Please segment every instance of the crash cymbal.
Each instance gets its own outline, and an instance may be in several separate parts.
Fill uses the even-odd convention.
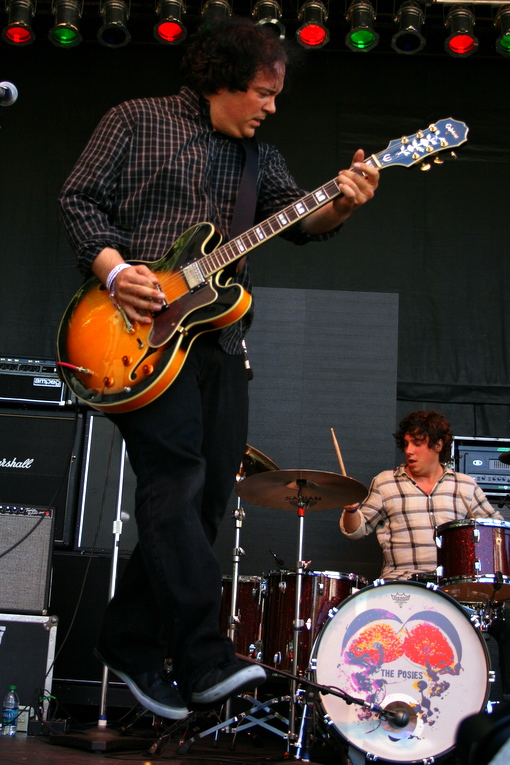
[[[504,464],[510,465],[510,451],[506,452],[503,452],[498,455],[498,460]]]
[[[254,504],[276,509],[291,510],[301,506],[311,510],[322,510],[338,508],[361,501],[367,496],[368,490],[364,485],[354,479],[336,473],[313,470],[297,470],[275,470],[252,476],[236,485],[237,494],[243,499]]]
[[[279,470],[278,466],[269,458],[261,452],[248,444],[247,443],[245,453],[242,460],[240,470],[238,474],[238,479],[245,478],[262,472]]]

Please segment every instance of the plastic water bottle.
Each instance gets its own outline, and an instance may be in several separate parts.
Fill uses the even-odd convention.
[[[13,736],[16,734],[18,721],[19,709],[19,699],[17,694],[15,685],[11,685],[8,692],[5,697],[3,702],[2,723],[2,734]]]

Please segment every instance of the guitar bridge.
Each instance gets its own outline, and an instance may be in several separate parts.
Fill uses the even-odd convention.
[[[182,268],[182,273],[191,292],[193,292],[206,284],[206,279],[202,271],[198,262],[196,261],[188,264]]]

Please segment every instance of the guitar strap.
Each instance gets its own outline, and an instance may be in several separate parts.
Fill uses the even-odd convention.
[[[253,225],[255,215],[257,195],[258,156],[257,145],[253,139],[244,139],[241,143],[245,153],[245,161],[231,224],[230,240],[250,229]],[[241,271],[245,263],[246,257],[244,257],[238,261],[237,274]]]

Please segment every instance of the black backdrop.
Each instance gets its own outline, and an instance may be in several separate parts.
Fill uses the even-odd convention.
[[[298,248],[274,239],[251,257],[256,286],[399,293],[399,414],[421,404],[441,409],[449,415],[456,432],[471,435],[510,436],[507,338],[509,330],[507,233],[510,171],[508,87],[510,60],[498,56],[454,59],[446,55],[399,56],[392,51],[361,55],[325,49],[308,53],[288,92],[280,97],[279,113],[264,124],[260,135],[281,148],[300,185],[313,189],[347,165],[354,150],[379,151],[392,139],[428,126],[432,121],[450,116],[469,124],[469,140],[459,152],[459,159],[425,173],[401,168],[385,169],[375,201],[350,219],[340,236],[327,243]],[[56,329],[65,305],[80,282],[71,251],[59,226],[55,201],[60,187],[98,120],[109,106],[131,97],[168,94],[178,90],[180,49],[152,44],[134,44],[113,51],[90,41],[70,50],[61,50],[40,39],[24,50],[0,45],[0,78],[13,81],[21,93],[15,105],[0,110],[0,244],[2,271],[0,290],[3,320],[0,354],[53,359]]]

